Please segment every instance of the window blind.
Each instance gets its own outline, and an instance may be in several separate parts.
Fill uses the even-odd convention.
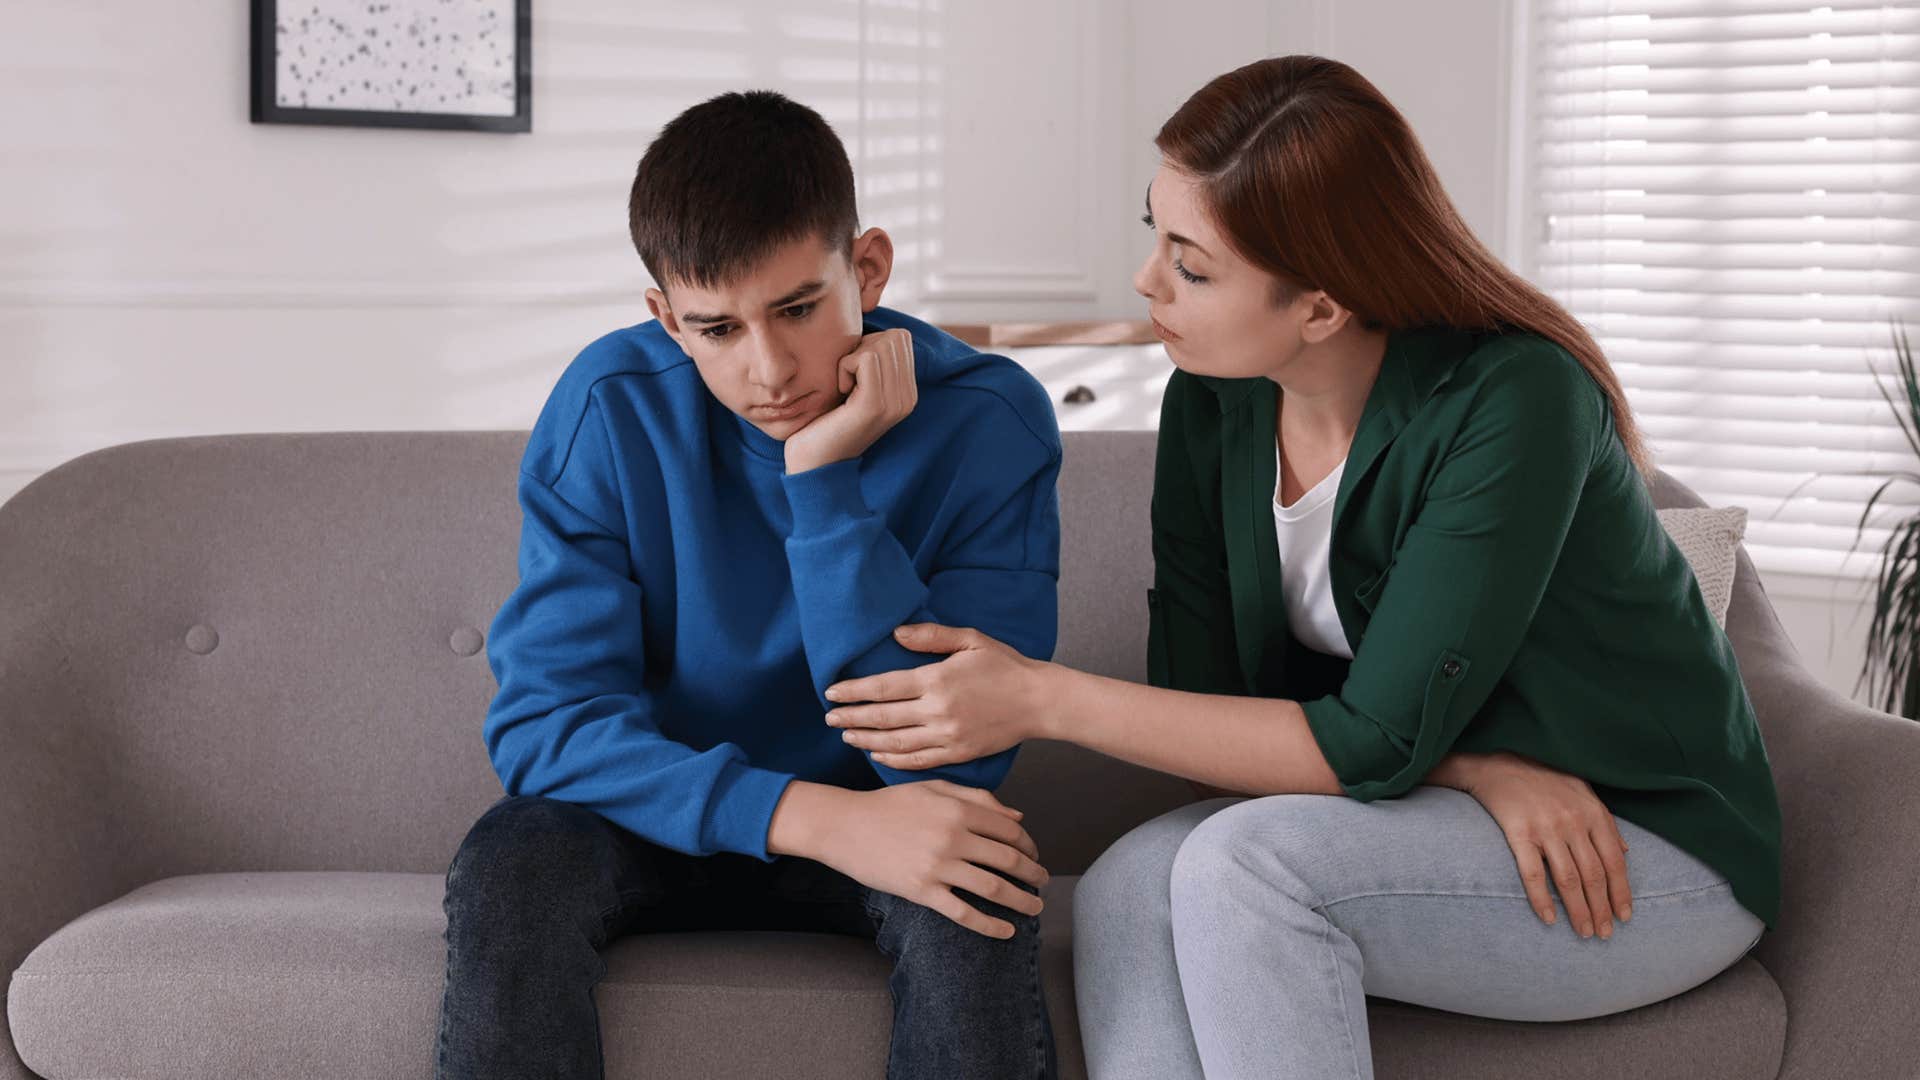
[[[1920,487],[1897,484],[1881,502],[1852,557],[1857,519],[1880,480],[1854,472],[1920,471],[1920,462],[1876,387],[1870,362],[1895,391],[1890,326],[1898,318],[1920,336],[1920,4],[1770,0],[1534,0],[1522,19],[1521,84],[1526,104],[1521,269],[1589,326],[1619,374],[1661,466],[1713,504],[1748,507],[1747,547],[1760,569],[1850,577],[1871,574],[1892,523],[1920,503]]]

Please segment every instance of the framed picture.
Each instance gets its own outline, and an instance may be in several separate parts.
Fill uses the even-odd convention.
[[[531,131],[531,0],[252,0],[251,67],[251,118],[253,122],[521,132]]]

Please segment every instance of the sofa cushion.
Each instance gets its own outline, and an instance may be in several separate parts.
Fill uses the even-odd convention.
[[[1749,512],[1743,506],[1722,507],[1677,507],[1657,509],[1656,516],[1688,563],[1704,599],[1716,622],[1724,628],[1737,566],[1738,552],[1747,522]]]
[[[47,1080],[86,1077],[430,1077],[445,958],[442,876],[398,873],[279,872],[194,875],[155,881],[76,919],[37,946],[14,975],[7,1004],[21,1060]],[[622,938],[607,948],[607,975],[597,989],[608,1080],[632,1077],[850,1077],[883,1075],[890,1013],[885,961],[870,944],[853,938],[768,932],[677,934]],[[1605,1061],[1610,1074],[1700,1080],[1775,1074],[1784,1037],[1785,1004],[1771,977],[1749,956],[1709,983],[1678,998],[1615,1016],[1568,1024],[1509,1024],[1369,999],[1379,1076],[1518,1078],[1569,1074]],[[1043,961],[1065,1078],[1084,1076],[1072,1002],[1070,875],[1048,888]]]

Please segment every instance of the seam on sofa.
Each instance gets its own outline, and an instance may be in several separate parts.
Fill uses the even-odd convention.
[[[235,971],[223,968],[182,969],[176,968],[148,969],[116,969],[96,968],[37,972],[18,972],[17,977],[52,979],[75,977],[161,978],[174,979],[182,976],[215,975],[225,978],[298,980],[326,976],[351,975],[358,978],[405,982],[418,982],[440,985],[444,980],[443,976],[365,973],[341,970]],[[789,986],[758,987],[692,983],[657,983],[602,980],[594,989],[628,992],[680,991],[753,994],[788,994],[797,988]],[[891,994],[883,985],[869,989],[855,988],[806,989],[806,993],[813,996],[825,995],[878,996]]]
[[[1485,1028],[1511,1028],[1515,1021],[1471,1015],[1368,995],[1369,1003],[1388,1011],[1462,1027]],[[1546,1022],[1538,1026],[1545,1027],[1580,1025],[1613,1028],[1634,1028],[1650,1024],[1663,1025],[1665,1021],[1641,1014],[1662,1004],[1669,1004],[1682,994],[1637,1008],[1579,1020]],[[1774,982],[1769,971],[1768,978],[1773,987],[1774,997],[1781,1003],[1782,1030],[1792,1020],[1784,999],[1784,991]],[[1757,960],[1752,960],[1755,965],[1765,969]]]
[[[609,990],[638,993],[663,991],[720,993],[725,994],[786,994],[796,991],[797,987],[746,987],[706,984],[621,982],[617,983],[603,982],[596,986],[596,990]],[[831,989],[809,989],[803,991],[811,997],[820,995],[890,997],[890,991],[883,985],[868,989],[839,988]]]
[[[101,976],[134,977],[164,975],[168,977],[210,975],[232,978],[297,978],[346,975],[360,978],[402,981],[432,981],[431,976],[393,973],[377,973],[346,969],[304,969],[236,971],[230,968],[184,968],[163,965],[137,968],[68,968],[16,972],[15,978],[36,979]]]

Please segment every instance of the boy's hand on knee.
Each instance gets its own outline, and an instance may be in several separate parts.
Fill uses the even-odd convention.
[[[955,894],[956,887],[1015,911],[1037,916],[1043,906],[1041,899],[999,875],[1003,873],[1039,889],[1051,876],[1038,862],[1037,847],[1019,822],[1023,815],[999,802],[991,793],[942,780],[928,780],[868,791],[808,787],[799,793],[805,801],[824,790],[831,801],[810,810],[803,801],[794,808],[811,818],[811,828],[792,830],[779,819],[784,808],[776,808],[775,829],[784,834],[813,837],[815,841],[797,840],[787,852],[813,858],[872,888],[918,903],[988,937],[1011,938],[1016,930],[1008,921],[985,914]],[[770,841],[769,850],[789,845]]]
[[[823,413],[786,439],[784,449],[787,473],[793,474],[858,457],[883,435],[911,413],[917,402],[917,383],[911,334],[902,328],[865,335],[856,348],[839,362],[839,391],[847,396],[840,405]]]

